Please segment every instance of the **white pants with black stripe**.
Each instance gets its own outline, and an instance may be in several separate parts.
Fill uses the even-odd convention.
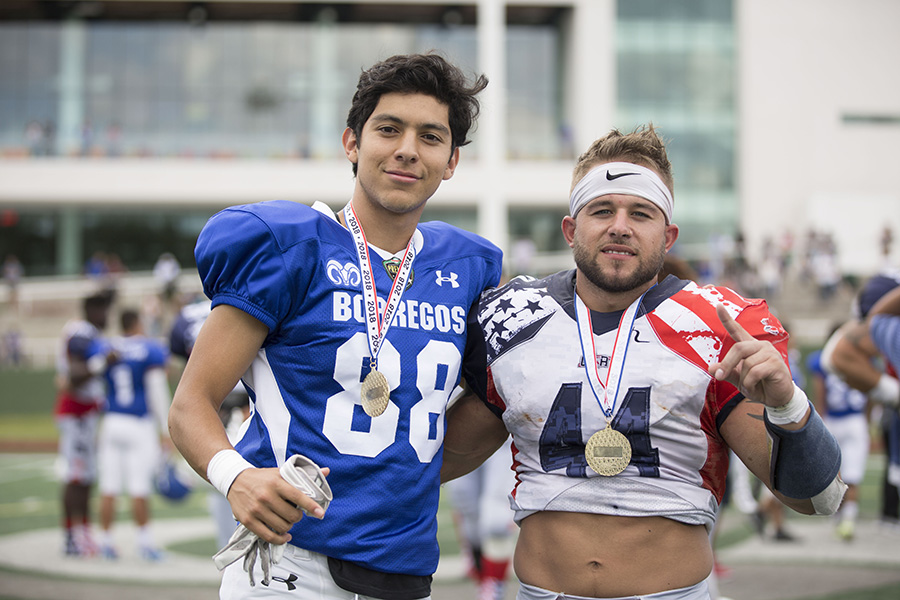
[[[261,584],[263,573],[258,561],[254,568],[254,586],[250,586],[248,574],[243,570],[243,559],[236,561],[224,570],[220,591],[220,600],[269,599],[314,600],[378,600],[368,596],[359,595],[345,590],[336,585],[329,571],[327,556],[303,549],[289,544],[282,559],[271,568],[272,579],[267,587]],[[421,600],[432,600],[429,596]]]

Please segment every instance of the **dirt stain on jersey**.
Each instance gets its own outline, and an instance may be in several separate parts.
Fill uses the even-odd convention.
[[[679,420],[688,420],[688,414],[674,405],[670,406],[667,400],[675,398],[684,398],[693,396],[692,392],[696,387],[686,382],[677,380],[663,384],[654,386],[652,397],[654,404],[666,413]]]

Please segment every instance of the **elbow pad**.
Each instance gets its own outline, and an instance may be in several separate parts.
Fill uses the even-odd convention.
[[[812,499],[826,492],[837,479],[841,464],[841,453],[839,445],[832,434],[826,428],[821,418],[815,411],[811,409],[808,421],[804,427],[796,431],[786,430],[770,423],[767,413],[764,412],[765,426],[770,439],[771,448],[770,465],[770,482],[772,488],[785,496],[796,499]],[[838,499],[838,505],[843,494]]]

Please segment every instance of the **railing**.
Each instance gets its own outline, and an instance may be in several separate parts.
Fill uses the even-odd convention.
[[[6,344],[7,335],[18,331],[23,367],[50,368],[55,362],[61,328],[67,320],[82,317],[81,302],[83,298],[112,287],[116,292],[116,309],[126,306],[144,310],[152,304],[149,300],[158,298],[162,287],[150,272],[132,272],[113,278],[96,279],[80,276],[25,278],[17,285],[16,302],[12,304],[10,289],[5,284],[0,291],[0,343]],[[197,272],[184,270],[177,281],[179,294],[191,295],[203,292]],[[156,303],[163,325],[158,331],[148,331],[149,335],[164,336],[174,311],[162,303]],[[0,366],[7,366],[10,360],[4,347],[0,345]],[[110,331],[117,331],[116,319],[110,318]]]

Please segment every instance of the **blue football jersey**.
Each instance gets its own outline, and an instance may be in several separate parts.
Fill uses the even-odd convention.
[[[837,375],[826,371],[821,363],[821,351],[816,350],[807,357],[807,365],[811,373],[824,379],[825,389],[826,412],[829,417],[838,418],[856,414],[862,414],[865,410],[868,398],[864,393],[851,387]]]
[[[198,238],[195,256],[205,292],[215,305],[226,304],[244,310],[270,329],[260,353],[244,379],[253,400],[253,411],[236,449],[255,466],[276,468],[295,452],[307,456],[321,466],[332,468],[328,478],[335,497],[322,521],[306,517],[291,529],[292,544],[383,572],[430,576],[437,567],[439,551],[436,539],[439,480],[447,401],[459,381],[467,334],[466,313],[484,289],[498,284],[501,272],[501,251],[486,240],[441,222],[421,223],[414,237],[418,251],[408,285],[378,357],[378,370],[385,375],[391,388],[390,403],[383,414],[372,419],[363,410],[360,397],[361,383],[370,370],[359,265],[352,236],[333,216],[301,204],[279,201],[229,208],[212,217]],[[389,295],[397,262],[369,247],[379,304]]]
[[[141,417],[149,416],[152,410],[148,405],[144,379],[147,372],[154,368],[164,368],[168,357],[168,352],[163,345],[155,340],[139,335],[116,338],[110,341],[108,349],[118,354],[120,360],[106,369],[106,377],[107,395],[106,412],[125,414]]]

